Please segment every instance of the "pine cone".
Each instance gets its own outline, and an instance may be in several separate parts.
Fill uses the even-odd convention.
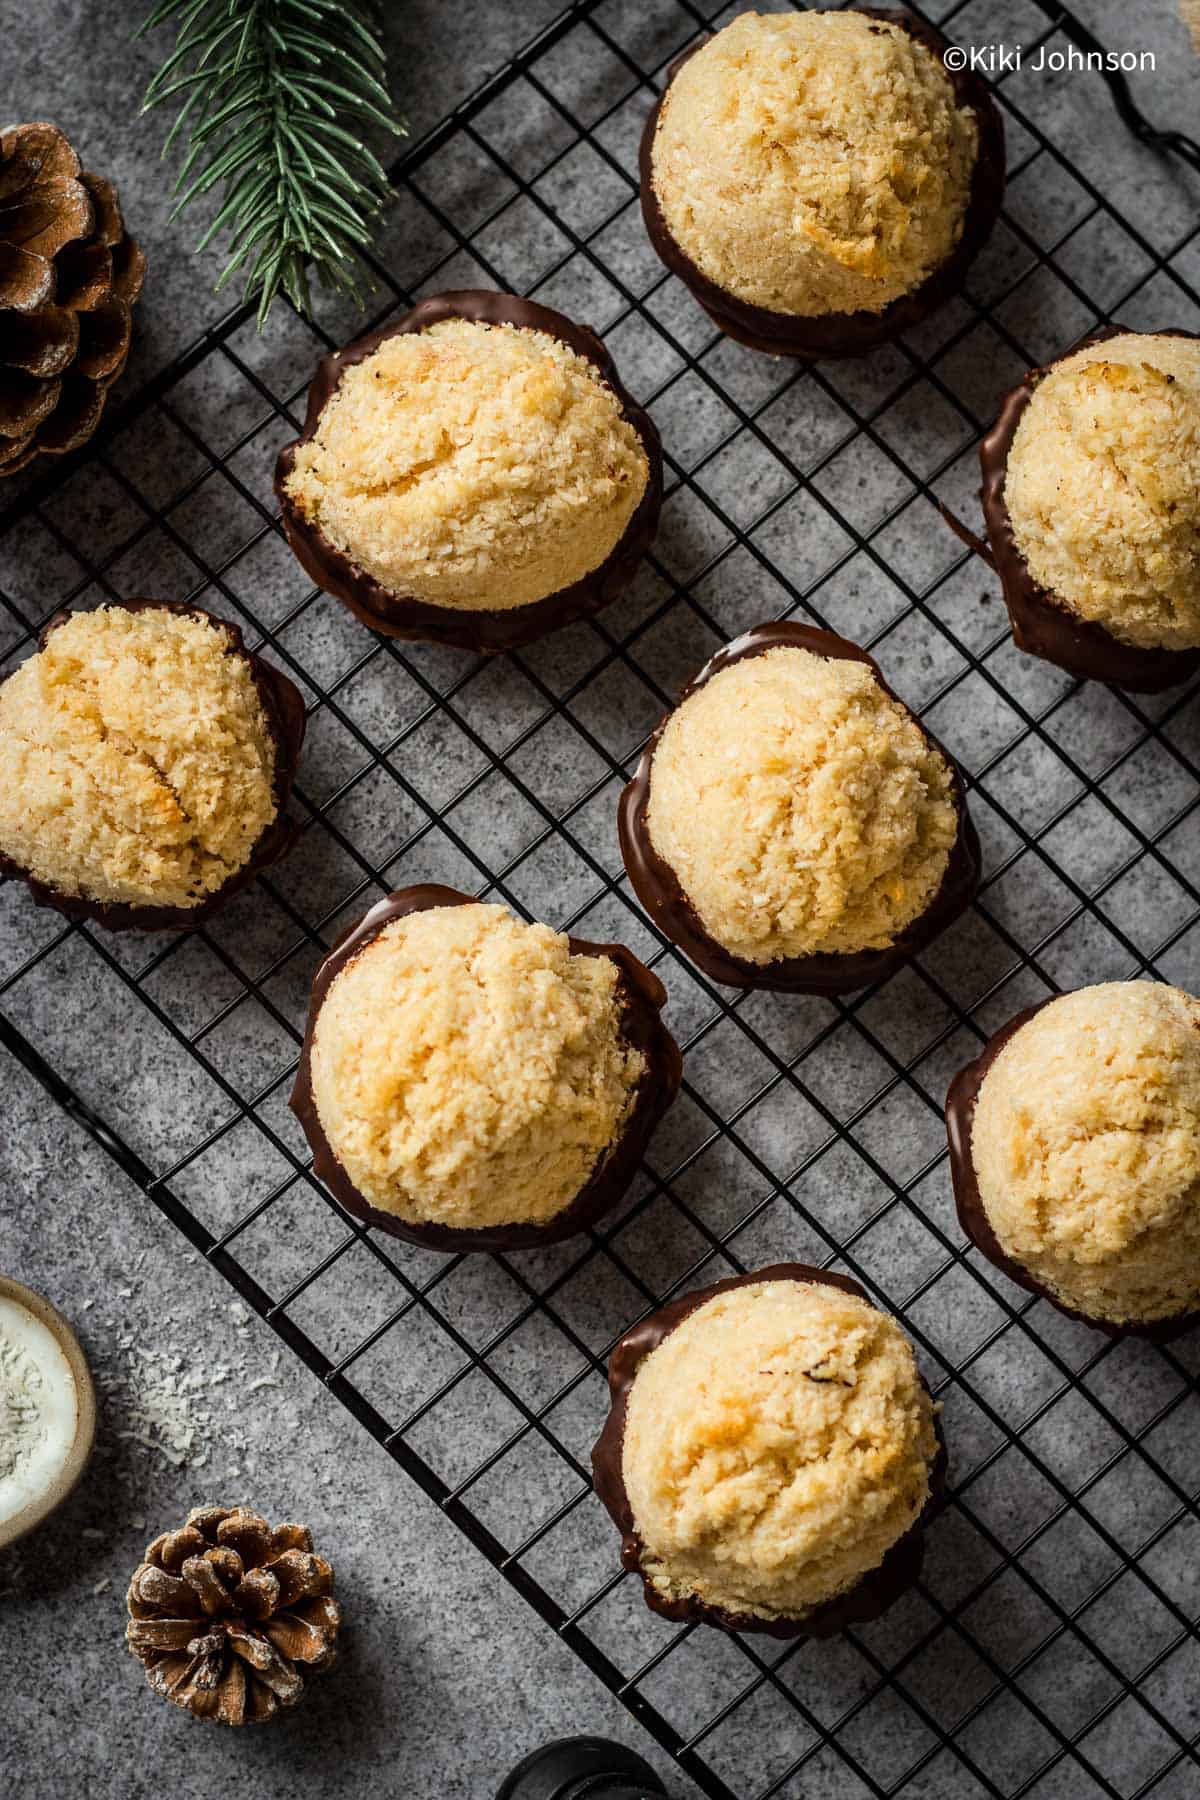
[[[10,127],[0,133],[0,476],[15,473],[40,453],[59,454],[80,446],[97,427],[108,389],[125,364],[131,338],[131,308],[142,287],[145,258],[125,230],[114,186],[104,178],[81,170],[79,158],[56,125],[39,121]]]
[[[127,1641],[155,1691],[197,1716],[233,1725],[264,1721],[300,1699],[305,1685],[297,1664],[315,1672],[332,1665],[342,1614],[333,1596],[330,1564],[314,1553],[309,1529],[297,1524],[270,1525],[250,1509],[209,1506],[192,1510],[183,1528],[163,1533],[149,1545],[128,1589]]]

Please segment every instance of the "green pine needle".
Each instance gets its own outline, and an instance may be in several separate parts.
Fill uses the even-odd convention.
[[[181,144],[185,153],[174,186],[175,214],[220,184],[220,210],[196,247],[201,248],[222,228],[232,233],[230,259],[216,287],[241,274],[247,300],[256,300],[259,329],[281,291],[302,313],[311,314],[310,278],[361,301],[362,251],[372,241],[369,220],[390,196],[386,175],[361,134],[374,127],[399,137],[405,130],[384,88],[385,62],[381,39],[369,6],[353,0],[160,0],[138,34],[173,20],[177,33],[174,49],[147,88],[143,112],[170,102],[180,103],[162,154]]]

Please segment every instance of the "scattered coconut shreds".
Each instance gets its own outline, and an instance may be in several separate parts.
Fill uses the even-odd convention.
[[[249,1455],[242,1409],[249,1394],[279,1385],[272,1374],[258,1374],[241,1342],[252,1338],[250,1311],[239,1301],[229,1302],[216,1293],[161,1318],[154,1344],[127,1330],[111,1340],[109,1350],[101,1349],[96,1372],[104,1413],[118,1446],[110,1455],[118,1482],[131,1493],[141,1490],[155,1471],[208,1468],[214,1453],[233,1456],[241,1466]],[[204,1354],[205,1347],[220,1345],[219,1355]],[[278,1352],[269,1366],[278,1367]],[[140,1260],[133,1271],[140,1276]]]
[[[273,1375],[260,1375],[261,1359],[250,1360],[237,1332],[230,1332],[227,1304],[219,1293],[206,1303],[201,1299],[157,1318],[155,1340],[151,1343],[129,1328],[129,1313],[106,1335],[97,1332],[92,1347],[92,1369],[98,1392],[100,1424],[95,1455],[107,1483],[114,1483],[126,1504],[121,1508],[130,1529],[144,1534],[148,1521],[134,1506],[160,1480],[182,1470],[201,1471],[209,1467],[214,1456],[233,1459],[240,1471],[254,1469],[253,1440],[242,1413],[249,1393],[262,1385],[279,1386]],[[120,1518],[110,1531],[91,1525],[81,1527],[80,1537],[90,1545],[102,1544],[120,1533]],[[8,1557],[0,1568],[0,1593],[20,1580],[19,1565]],[[110,1586],[107,1576],[91,1589],[98,1596]],[[214,1344],[221,1347],[217,1358],[203,1352]]]
[[[143,1253],[129,1266],[133,1282],[122,1316],[92,1328],[89,1346],[97,1391],[99,1422],[95,1458],[102,1479],[96,1482],[96,1493],[117,1491],[119,1506],[111,1526],[82,1525],[78,1536],[90,1546],[107,1544],[132,1531],[142,1538],[148,1529],[147,1512],[157,1512],[159,1483],[167,1482],[176,1494],[175,1471],[210,1471],[195,1491],[208,1493],[215,1468],[227,1471],[226,1480],[251,1489],[257,1472],[256,1437],[246,1413],[252,1396],[278,1389],[281,1398],[257,1402],[260,1407],[282,1405],[281,1349],[270,1350],[254,1328],[253,1314],[239,1299],[231,1302],[220,1292],[190,1295],[188,1302],[162,1314],[157,1296],[145,1293],[142,1271]],[[17,1545],[0,1555],[0,1598],[23,1589],[28,1568]],[[141,1336],[142,1316],[154,1317],[154,1342]],[[97,1597],[109,1589],[108,1576],[91,1588]]]

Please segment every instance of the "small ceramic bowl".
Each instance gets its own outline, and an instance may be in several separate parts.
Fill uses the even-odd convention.
[[[76,1405],[75,1433],[65,1459],[36,1495],[16,1512],[0,1520],[0,1549],[37,1527],[62,1504],[78,1484],[94,1445],[96,1418],[95,1394],[90,1371],[79,1341],[66,1319],[41,1295],[16,1280],[0,1275],[0,1299],[27,1313],[51,1334],[64,1356],[73,1381]]]

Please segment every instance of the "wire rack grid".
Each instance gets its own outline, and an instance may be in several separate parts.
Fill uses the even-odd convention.
[[[236,308],[132,401],[81,459],[27,482],[0,519],[3,667],[21,659],[50,611],[140,592],[193,597],[232,618],[305,689],[311,722],[296,800],[307,829],[293,856],[208,928],[164,943],[71,926],[0,889],[0,1037],[643,1723],[708,1796],[1179,1796],[1197,1792],[1197,1348],[1113,1345],[1020,1294],[964,1248],[950,1201],[940,1106],[949,1074],[1017,1007],[1080,981],[1144,975],[1191,984],[1200,932],[1200,753],[1192,689],[1149,702],[1075,683],[1014,653],[992,581],[940,524],[937,500],[972,515],[976,442],[1001,387],[1102,320],[1199,326],[1196,184],[1118,132],[1136,217],[1068,156],[1098,89],[996,81],[1009,141],[1010,190],[1003,221],[961,298],[907,339],[860,362],[801,370],[723,341],[647,248],[636,203],[636,139],[669,60],[720,14],[686,0],[580,0],[396,167],[396,202],[377,261],[381,317],[437,289],[481,283],[529,293],[597,326],[664,433],[669,487],[659,540],[632,594],[595,620],[498,662],[379,641],[309,586],[283,545],[269,488],[276,447],[296,432],[314,359],[353,328],[334,305],[315,327],[285,313],[261,339]],[[286,1104],[312,969],[343,924],[396,884],[447,879],[589,936],[619,936],[661,970],[686,1061],[686,1085],[625,1205],[588,1237],[545,1251],[446,1260],[364,1232],[314,1181]],[[944,1411],[953,1478],[919,1588],[879,1621],[821,1646],[783,1646],[667,1624],[646,1611],[588,1482],[587,1451],[605,1412],[605,1354],[622,1331],[664,1296],[787,1255],[846,1269],[901,1316]],[[838,1002],[720,992],[655,937],[627,890],[615,842],[615,800],[658,713],[715,645],[761,619],[793,612],[856,637],[964,764],[985,848],[986,886],[970,916],[890,984]],[[1085,42],[1080,25],[1056,5],[959,0],[939,20],[958,41]]]

